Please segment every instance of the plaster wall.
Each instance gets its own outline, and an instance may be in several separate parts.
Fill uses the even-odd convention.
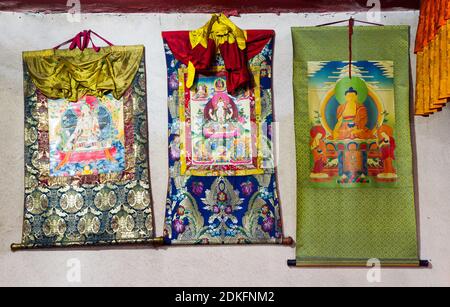
[[[146,50],[150,139],[151,172],[157,235],[162,234],[167,176],[167,136],[166,69],[160,31],[192,29],[202,26],[210,17],[204,14],[82,14],[80,22],[69,22],[65,14],[33,14],[0,12],[0,112],[0,257],[0,285],[71,285],[226,286],[289,286],[316,285],[323,286],[342,285],[346,286],[399,285],[450,285],[450,190],[448,186],[450,179],[450,107],[429,118],[415,118],[415,129],[417,150],[420,214],[421,250],[422,258],[432,260],[433,269],[410,269],[382,270],[381,284],[372,284],[367,281],[367,269],[299,269],[287,267],[286,260],[294,258],[295,248],[283,246],[249,246],[177,247],[154,249],[132,249],[126,248],[11,252],[9,247],[12,242],[20,242],[23,208],[23,116],[22,51],[51,48],[83,29],[92,29],[117,45],[145,44]],[[360,20],[366,20],[366,13],[354,13],[317,14],[251,14],[232,19],[243,29],[274,29],[276,33],[274,69],[274,98],[276,118],[279,123],[279,182],[284,222],[285,234],[295,238],[296,216],[296,189],[292,73],[292,45],[290,27],[313,25],[346,19],[351,15]],[[405,24],[411,26],[411,40],[413,44],[417,25],[418,11],[397,12],[383,12],[381,22],[385,24]],[[78,259],[81,266],[81,283],[71,283],[67,278],[69,259]],[[412,68],[415,75],[415,57],[412,56]]]

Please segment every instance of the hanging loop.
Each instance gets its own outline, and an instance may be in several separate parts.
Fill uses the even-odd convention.
[[[378,26],[383,26],[385,25],[381,24],[369,22],[357,20],[352,17],[350,19],[346,20],[344,20],[328,23],[317,25],[317,27],[321,27],[334,25],[346,22],[348,22],[348,30],[349,50],[349,77],[351,80],[352,76],[352,67],[353,51],[352,42],[354,31],[355,22],[371,25]]]
[[[354,32],[354,28],[355,20],[352,18],[350,18],[349,21],[348,31],[349,35],[349,77],[351,80],[352,76],[352,61],[353,55],[352,40]]]
[[[65,45],[70,43],[69,50],[72,50],[76,48],[80,49],[82,51],[88,47],[90,41],[92,45],[92,48],[96,51],[94,52],[99,52],[100,48],[100,47],[96,46],[93,41],[91,36],[92,34],[96,36],[102,40],[110,46],[114,45],[95,32],[91,30],[83,30],[76,35],[72,38],[64,42],[59,45],[54,47],[53,49],[56,50]]]

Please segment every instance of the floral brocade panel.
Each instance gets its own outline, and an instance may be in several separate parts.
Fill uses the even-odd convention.
[[[272,148],[272,60],[273,38],[263,47],[261,52],[248,61],[249,70],[252,76],[251,86],[237,90],[231,94],[226,89],[227,84],[223,58],[218,53],[212,71],[198,73],[191,88],[186,87],[187,67],[175,57],[168,43],[164,42],[168,71],[169,149],[169,182],[166,206],[164,232],[165,242],[173,244],[221,244],[250,243],[279,243],[282,239],[282,226],[275,169]]]
[[[25,208],[22,244],[26,246],[36,246],[93,245],[97,244],[146,241],[154,238],[153,225],[152,202],[149,173],[145,64],[143,59],[130,87],[120,99],[116,99],[109,93],[102,97],[84,96],[74,103],[64,99],[50,99],[43,95],[35,86],[29,74],[27,64],[24,65],[25,123]]]

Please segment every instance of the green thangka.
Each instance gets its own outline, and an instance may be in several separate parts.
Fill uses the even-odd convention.
[[[419,266],[414,190],[412,151],[410,129],[409,54],[409,28],[405,26],[355,27],[353,39],[353,62],[348,61],[348,27],[316,27],[292,28],[294,55],[294,70],[295,124],[297,164],[297,243],[296,266],[365,266],[370,259],[378,259],[384,266]]]

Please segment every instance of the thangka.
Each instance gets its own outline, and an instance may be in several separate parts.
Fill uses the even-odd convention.
[[[216,15],[203,27],[194,31],[163,32],[168,74],[169,144],[169,181],[164,232],[165,241],[174,244],[273,243],[281,243],[283,238],[275,168],[272,147],[272,65],[274,32],[269,30],[241,30],[223,15]]]
[[[375,259],[385,266],[419,266],[415,205],[412,151],[410,130],[409,61],[409,28],[404,26],[384,26],[380,27],[355,27],[353,38],[353,62],[348,61],[348,27],[317,27],[293,28],[295,121],[297,154],[297,252],[296,265],[301,266],[366,266],[369,260]]]
[[[149,170],[144,46],[112,46],[99,49],[49,50],[24,52],[25,136],[25,206],[22,243],[15,248],[68,246],[73,245],[102,245],[124,243],[151,242],[154,236]]]

